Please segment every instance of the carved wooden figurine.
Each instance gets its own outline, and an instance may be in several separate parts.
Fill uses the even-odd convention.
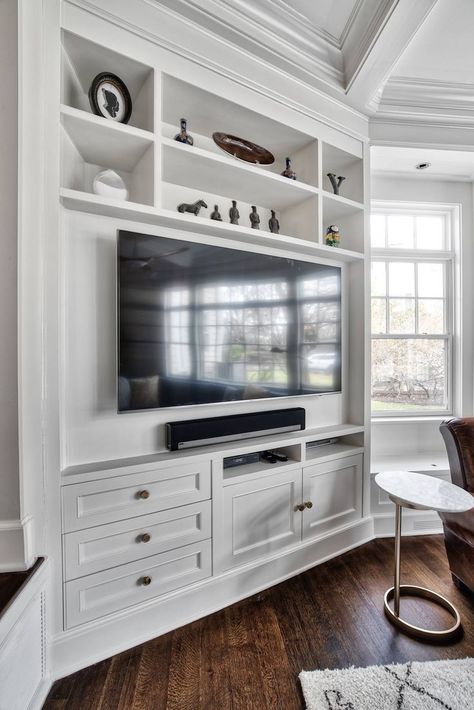
[[[214,207],[214,211],[211,213],[210,218],[210,219],[218,221],[222,221],[222,218],[220,214],[218,209],[218,205],[215,205]]]
[[[259,229],[260,227],[260,218],[256,210],[256,206],[251,206],[252,211],[249,215],[249,218],[251,223],[251,227],[254,229]]]
[[[178,212],[182,213],[186,212],[194,214],[196,216],[198,215],[201,208],[207,208],[207,204],[201,199],[192,204],[186,203],[182,203],[177,206]]]
[[[230,223],[236,225],[240,224],[239,223],[240,214],[237,208],[237,204],[235,200],[232,200],[232,206],[229,210]]]
[[[268,223],[269,227],[271,233],[278,234],[279,234],[279,231],[280,227],[279,222],[275,215],[275,211],[271,209],[271,218],[270,218]]]

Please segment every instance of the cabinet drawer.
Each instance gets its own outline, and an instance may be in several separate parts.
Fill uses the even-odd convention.
[[[70,580],[85,575],[97,572],[209,538],[211,534],[211,502],[207,500],[198,503],[105,525],[69,533],[63,535],[65,580]]]
[[[196,582],[211,575],[211,541],[207,540],[163,553],[148,558],[74,580],[65,583],[66,628],[71,628],[151,599]]]
[[[202,461],[194,463],[142,472],[96,481],[86,482],[63,487],[62,492],[63,514],[63,531],[68,532],[151,513],[210,498],[210,462]]]

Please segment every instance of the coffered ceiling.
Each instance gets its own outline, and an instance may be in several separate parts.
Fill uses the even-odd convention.
[[[222,41],[236,45],[243,51],[316,89],[323,91],[379,121],[387,120],[421,122],[429,119],[438,123],[474,123],[474,51],[471,39],[474,31],[474,0],[149,0],[199,26]]]

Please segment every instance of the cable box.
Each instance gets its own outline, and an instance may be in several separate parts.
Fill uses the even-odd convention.
[[[307,448],[309,449],[336,443],[340,440],[339,439],[334,437],[332,438],[328,438],[310,442],[307,442]]]
[[[223,463],[223,468],[225,469],[238,466],[251,464],[254,463],[258,463],[260,459],[260,455],[259,452],[248,453],[224,458]]]

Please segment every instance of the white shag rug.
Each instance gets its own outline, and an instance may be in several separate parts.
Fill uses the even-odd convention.
[[[315,671],[304,671],[299,675],[308,710],[474,710],[474,657],[448,661],[414,662],[382,666]]]

